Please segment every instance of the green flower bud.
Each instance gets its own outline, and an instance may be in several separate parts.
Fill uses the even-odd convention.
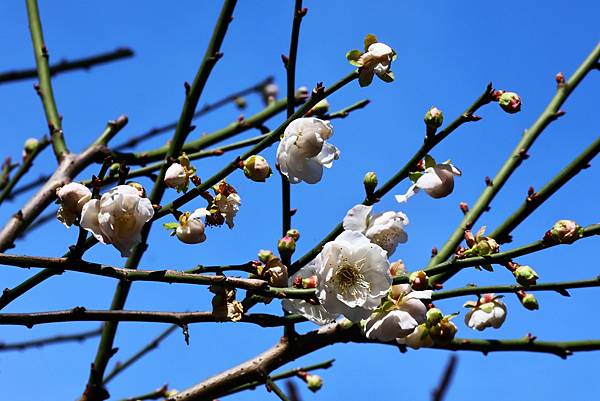
[[[443,121],[443,115],[442,111],[435,107],[431,107],[426,113],[424,117],[424,121],[428,129],[432,129],[434,131],[442,125]]]
[[[261,249],[258,253],[258,257],[261,262],[266,263],[271,259],[274,257],[273,252],[270,250],[265,250]]]
[[[438,324],[430,328],[429,335],[435,344],[445,345],[451,342],[454,338],[457,331],[457,326],[453,323],[447,318],[442,319]]]
[[[27,154],[29,154],[33,152],[37,147],[39,143],[39,141],[35,138],[30,138],[26,140],[24,146],[24,152]]]
[[[247,106],[247,101],[242,97],[236,97],[234,101],[236,106],[240,109],[242,110],[246,108]]]
[[[306,377],[307,388],[313,392],[317,392],[322,386],[323,382],[322,378],[318,375],[311,374],[307,374]]]
[[[533,294],[525,294],[520,300],[522,304],[526,309],[531,310],[538,310],[539,306],[538,302],[536,298]]]
[[[575,221],[569,220],[558,220],[553,226],[551,230],[546,234],[545,238],[548,237],[556,243],[565,243],[569,244],[572,243],[581,237],[583,231],[582,227],[578,225]]]
[[[440,322],[443,318],[443,313],[437,308],[432,308],[427,311],[426,316],[426,321],[428,326],[430,327],[434,326]]]
[[[307,114],[310,115],[322,115],[326,114],[329,110],[330,106],[328,100],[325,98],[318,102]]]
[[[513,92],[509,92],[499,91],[500,93],[498,98],[498,102],[501,108],[506,112],[512,114],[519,112],[521,108],[521,100],[519,95]]]
[[[268,163],[262,156],[257,155],[253,155],[244,160],[244,166],[243,170],[246,177],[254,181],[259,182],[263,182],[273,173]]]
[[[488,237],[485,237],[479,241],[476,246],[477,250],[477,254],[480,256],[485,256],[493,254],[499,252],[499,246],[496,241],[492,238]]]
[[[377,175],[373,172],[369,172],[365,174],[363,181],[364,186],[366,194],[369,195],[373,194],[376,188],[377,188],[378,182]]]
[[[300,236],[300,234],[298,230],[296,229],[290,229],[286,232],[286,236],[292,237],[296,242],[299,240]]]
[[[537,281],[538,277],[537,273],[529,266],[525,265],[519,265],[513,272],[517,282],[522,285],[525,286],[535,285]]]

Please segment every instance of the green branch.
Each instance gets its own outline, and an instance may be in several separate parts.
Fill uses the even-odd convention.
[[[513,173],[527,156],[527,153],[535,141],[547,126],[561,115],[560,108],[568,97],[583,79],[594,67],[600,55],[600,42],[568,81],[558,87],[557,92],[546,108],[530,128],[526,131],[517,145],[491,182],[483,191],[478,199],[470,209],[437,255],[430,260],[430,266],[437,264],[450,257],[463,238],[465,230],[473,226],[489,205]],[[449,273],[434,278],[434,282],[441,283],[452,277],[453,273]]]
[[[37,0],[26,0],[28,18],[38,75],[39,81],[38,93],[40,96],[44,107],[46,118],[50,131],[53,149],[56,157],[59,161],[69,152],[64,141],[61,119],[58,112],[54,97],[51,81],[51,74],[48,61],[49,57],[48,51],[44,41]]]
[[[596,277],[592,279],[551,283],[542,283],[525,287],[518,285],[505,285],[483,286],[470,286],[448,290],[434,292],[432,296],[432,300],[438,300],[452,298],[469,295],[479,295],[487,293],[516,293],[520,291],[555,291],[564,295],[566,289],[600,287],[600,277]]]
[[[548,199],[582,170],[588,167],[592,159],[597,155],[600,150],[600,136],[595,141],[554,177],[540,190],[530,195],[522,205],[498,227],[488,235],[501,243],[510,238],[510,233],[531,214]]]

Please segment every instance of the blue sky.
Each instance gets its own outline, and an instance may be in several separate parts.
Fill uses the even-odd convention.
[[[305,1],[310,11],[302,24],[297,77],[298,84],[312,87],[318,80],[328,84],[352,71],[343,54],[360,46],[366,33],[373,33],[397,50],[394,84],[377,81],[366,89],[353,84],[331,97],[333,111],[367,97],[373,102],[347,119],[335,121],[332,142],[341,149],[341,157],[318,185],[293,185],[292,206],[299,208],[293,224],[302,234],[297,253],[301,255],[323,237],[363,195],[362,175],[375,170],[382,181],[393,174],[420,145],[424,129],[421,117],[433,104],[443,110],[448,122],[460,113],[493,81],[496,88],[518,91],[523,101],[522,113],[508,116],[494,103],[479,111],[484,120],[461,127],[431,153],[440,160],[451,159],[463,172],[451,197],[435,201],[422,193],[401,207],[388,195],[375,209],[404,211],[410,217],[409,242],[399,247],[394,257],[403,258],[410,270],[426,264],[432,246],[441,246],[460,220],[459,201],[473,202],[484,187],[484,176],[493,176],[528,126],[537,118],[555,92],[554,74],[562,70],[567,78],[600,40],[597,17],[600,6],[594,1],[563,2],[381,1],[374,5],[356,1]],[[127,45],[136,51],[135,58],[82,72],[60,75],[54,79],[55,94],[69,148],[79,150],[92,141],[110,119],[127,113],[130,123],[114,142],[177,118],[183,101],[183,82],[192,80],[209,38],[221,2],[209,1],[143,2],[40,1],[39,2],[46,40],[53,61],[90,55]],[[597,353],[578,354],[565,361],[550,355],[462,353],[448,401],[517,397],[531,400],[588,398],[597,392],[588,384],[596,380]],[[191,345],[186,346],[179,332],[171,336],[158,349],[111,383],[109,390],[115,399],[142,393],[168,383],[179,390],[256,355],[276,342],[282,331],[229,324],[191,326]],[[290,364],[297,367],[336,357],[334,368],[322,373],[326,384],[317,395],[304,394],[304,400],[357,399],[428,399],[449,354],[430,349],[402,354],[392,347],[344,344],[328,348]],[[199,264],[229,264],[249,261],[260,248],[274,248],[280,231],[279,180],[274,177],[265,184],[251,183],[238,172],[229,179],[244,200],[233,231],[224,228],[209,230],[207,243],[188,247],[167,236],[157,223],[151,235],[151,245],[142,262],[141,268],[187,268]],[[285,76],[279,55],[289,48],[292,1],[241,1],[223,47],[224,57],[215,68],[201,101],[201,105],[273,74],[283,88]],[[597,97],[600,75],[592,72],[565,104],[566,116],[551,125],[532,148],[530,159],[517,171],[480,222],[493,229],[522,202],[530,185],[539,188],[597,137]],[[83,389],[98,341],[20,352],[0,353],[0,385],[4,398],[15,401],[75,399]],[[548,340],[595,338],[600,327],[587,310],[595,304],[593,290],[573,290],[571,299],[552,293],[538,295],[542,309],[536,312],[525,311],[514,297],[507,297],[508,318],[501,330],[477,333],[459,324],[460,337],[516,338],[531,333]],[[570,218],[584,225],[598,222],[598,169],[596,165],[580,174],[514,232],[514,242],[503,249],[537,240],[557,219]],[[44,283],[6,308],[5,312],[54,310],[82,305],[91,309],[108,309],[115,283],[112,279],[67,273]],[[29,80],[0,86],[0,125],[3,130],[2,156],[19,157],[24,139],[47,132],[42,108]],[[535,267],[543,281],[589,278],[598,274],[597,239],[593,238],[519,259]],[[206,289],[190,286],[135,283],[126,308],[175,311],[209,309],[211,297]],[[0,71],[33,66],[33,58],[23,1],[0,3]],[[75,240],[77,233],[53,222],[18,243],[15,252],[59,257]],[[165,328],[155,324],[122,323],[116,341],[119,351],[112,361],[123,360]],[[1,326],[0,341],[12,341],[97,327],[95,323],[46,325],[31,329]],[[200,119],[191,138],[216,130],[237,118],[240,112],[231,105]],[[512,283],[513,278],[500,268],[494,273],[465,271],[448,282],[447,288],[468,283]],[[85,258],[120,265],[124,262],[113,248],[96,246]],[[0,275],[0,287],[11,287],[34,273],[5,266]],[[195,162],[201,177],[211,176],[229,157]],[[55,163],[49,151],[37,161],[30,178],[52,171]],[[0,220],[5,221],[30,194],[0,207]],[[260,390],[228,398],[234,400],[276,399]],[[445,312],[459,311],[466,298],[438,303]],[[246,116],[262,108],[259,97],[249,95]],[[284,119],[281,115],[266,124],[273,129]],[[156,147],[165,142],[165,135],[147,144]],[[274,146],[263,153],[274,164]],[[263,309],[279,314],[277,301]],[[404,193],[409,182],[402,182],[395,193]],[[302,324],[301,331],[315,328],[309,324]],[[80,176],[88,179],[96,168]]]

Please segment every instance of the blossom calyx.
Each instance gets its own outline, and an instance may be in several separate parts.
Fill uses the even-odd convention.
[[[257,155],[252,155],[245,160],[243,169],[245,176],[253,181],[258,182],[265,182],[266,178],[270,177],[272,174],[271,168],[265,158],[261,156]]]
[[[536,284],[538,277],[537,273],[530,266],[524,265],[519,265],[513,270],[513,274],[517,282],[525,287]]]
[[[428,277],[426,273],[423,271],[418,271],[411,273],[409,277],[410,284],[413,290],[418,291],[422,291],[427,289],[429,285]]]

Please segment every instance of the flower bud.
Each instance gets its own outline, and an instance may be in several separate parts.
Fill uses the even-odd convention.
[[[410,274],[409,279],[412,289],[416,291],[422,291],[427,289],[429,284],[427,274],[423,271],[417,271]]]
[[[165,174],[164,182],[168,187],[176,189],[178,192],[187,189],[188,183],[188,177],[184,168],[181,164],[177,163],[173,163],[167,170]]]
[[[328,100],[325,98],[320,101],[314,106],[310,110],[307,114],[308,116],[313,115],[321,116],[322,115],[326,114],[329,110],[330,106]]]
[[[180,241],[189,244],[195,244],[203,242],[206,240],[205,231],[205,226],[202,219],[207,213],[205,209],[198,209],[192,213],[186,212],[179,217],[179,225],[176,229],[175,234]]]
[[[273,173],[267,161],[261,156],[257,155],[253,155],[244,160],[244,166],[243,170],[246,177],[254,181],[259,182],[263,182]]]
[[[538,310],[539,306],[538,302],[536,298],[533,294],[526,293],[526,294],[520,297],[519,298],[522,304],[526,309],[531,310]]]
[[[270,250],[260,250],[258,253],[258,257],[261,262],[266,263],[272,258],[274,257],[273,252]]]
[[[551,239],[553,242],[560,243],[565,243],[569,244],[572,243],[581,237],[583,229],[575,221],[569,220],[558,220],[553,226],[551,230],[546,233],[545,238]]]
[[[437,308],[432,308],[427,311],[426,316],[426,321],[428,326],[431,327],[439,323],[443,318],[443,313]]]
[[[263,87],[262,92],[263,99],[265,103],[269,103],[274,101],[276,100],[278,95],[279,89],[277,85],[273,83],[269,83]]]
[[[323,383],[323,382],[322,378],[318,375],[311,374],[307,374],[305,379],[307,384],[308,389],[312,391],[312,392],[316,392],[322,387]]]
[[[23,154],[23,158],[27,157],[27,156],[35,151],[39,143],[39,141],[35,138],[29,138],[25,141],[24,145]]]
[[[67,227],[69,227],[80,217],[83,207],[88,200],[90,200],[92,193],[87,187],[79,183],[74,183],[72,182],[62,187],[58,188],[56,192],[60,206],[57,215],[58,220]]]
[[[318,279],[316,275],[314,275],[309,277],[301,279],[301,288],[306,289],[312,288],[316,288],[318,284]]]
[[[244,97],[239,96],[237,97],[236,97],[234,101],[237,108],[242,110],[246,108],[247,106],[247,102]]]
[[[477,244],[478,252],[479,256],[485,256],[493,254],[498,252],[499,250],[499,246],[496,241],[492,238],[488,237],[483,237]]]
[[[377,175],[373,172],[369,172],[365,174],[363,181],[364,186],[366,194],[369,195],[367,196],[372,195],[377,187],[378,183]]]
[[[431,107],[426,113],[424,117],[424,121],[427,127],[427,129],[433,133],[442,125],[443,121],[443,113],[439,109],[435,107]]]
[[[521,108],[521,100],[518,94],[512,92],[508,92],[500,91],[499,90],[500,94],[498,98],[498,102],[501,108],[506,112],[512,114],[519,112]]]
[[[290,229],[286,232],[286,236],[289,236],[293,238],[296,242],[299,240],[300,236],[299,230],[295,229]]]
[[[286,235],[278,241],[278,250],[281,255],[290,255],[294,253],[295,251],[296,246],[294,238],[291,237]]]
[[[513,272],[517,282],[522,285],[525,286],[535,285],[537,281],[538,277],[537,273],[529,266],[525,265],[519,265]]]

